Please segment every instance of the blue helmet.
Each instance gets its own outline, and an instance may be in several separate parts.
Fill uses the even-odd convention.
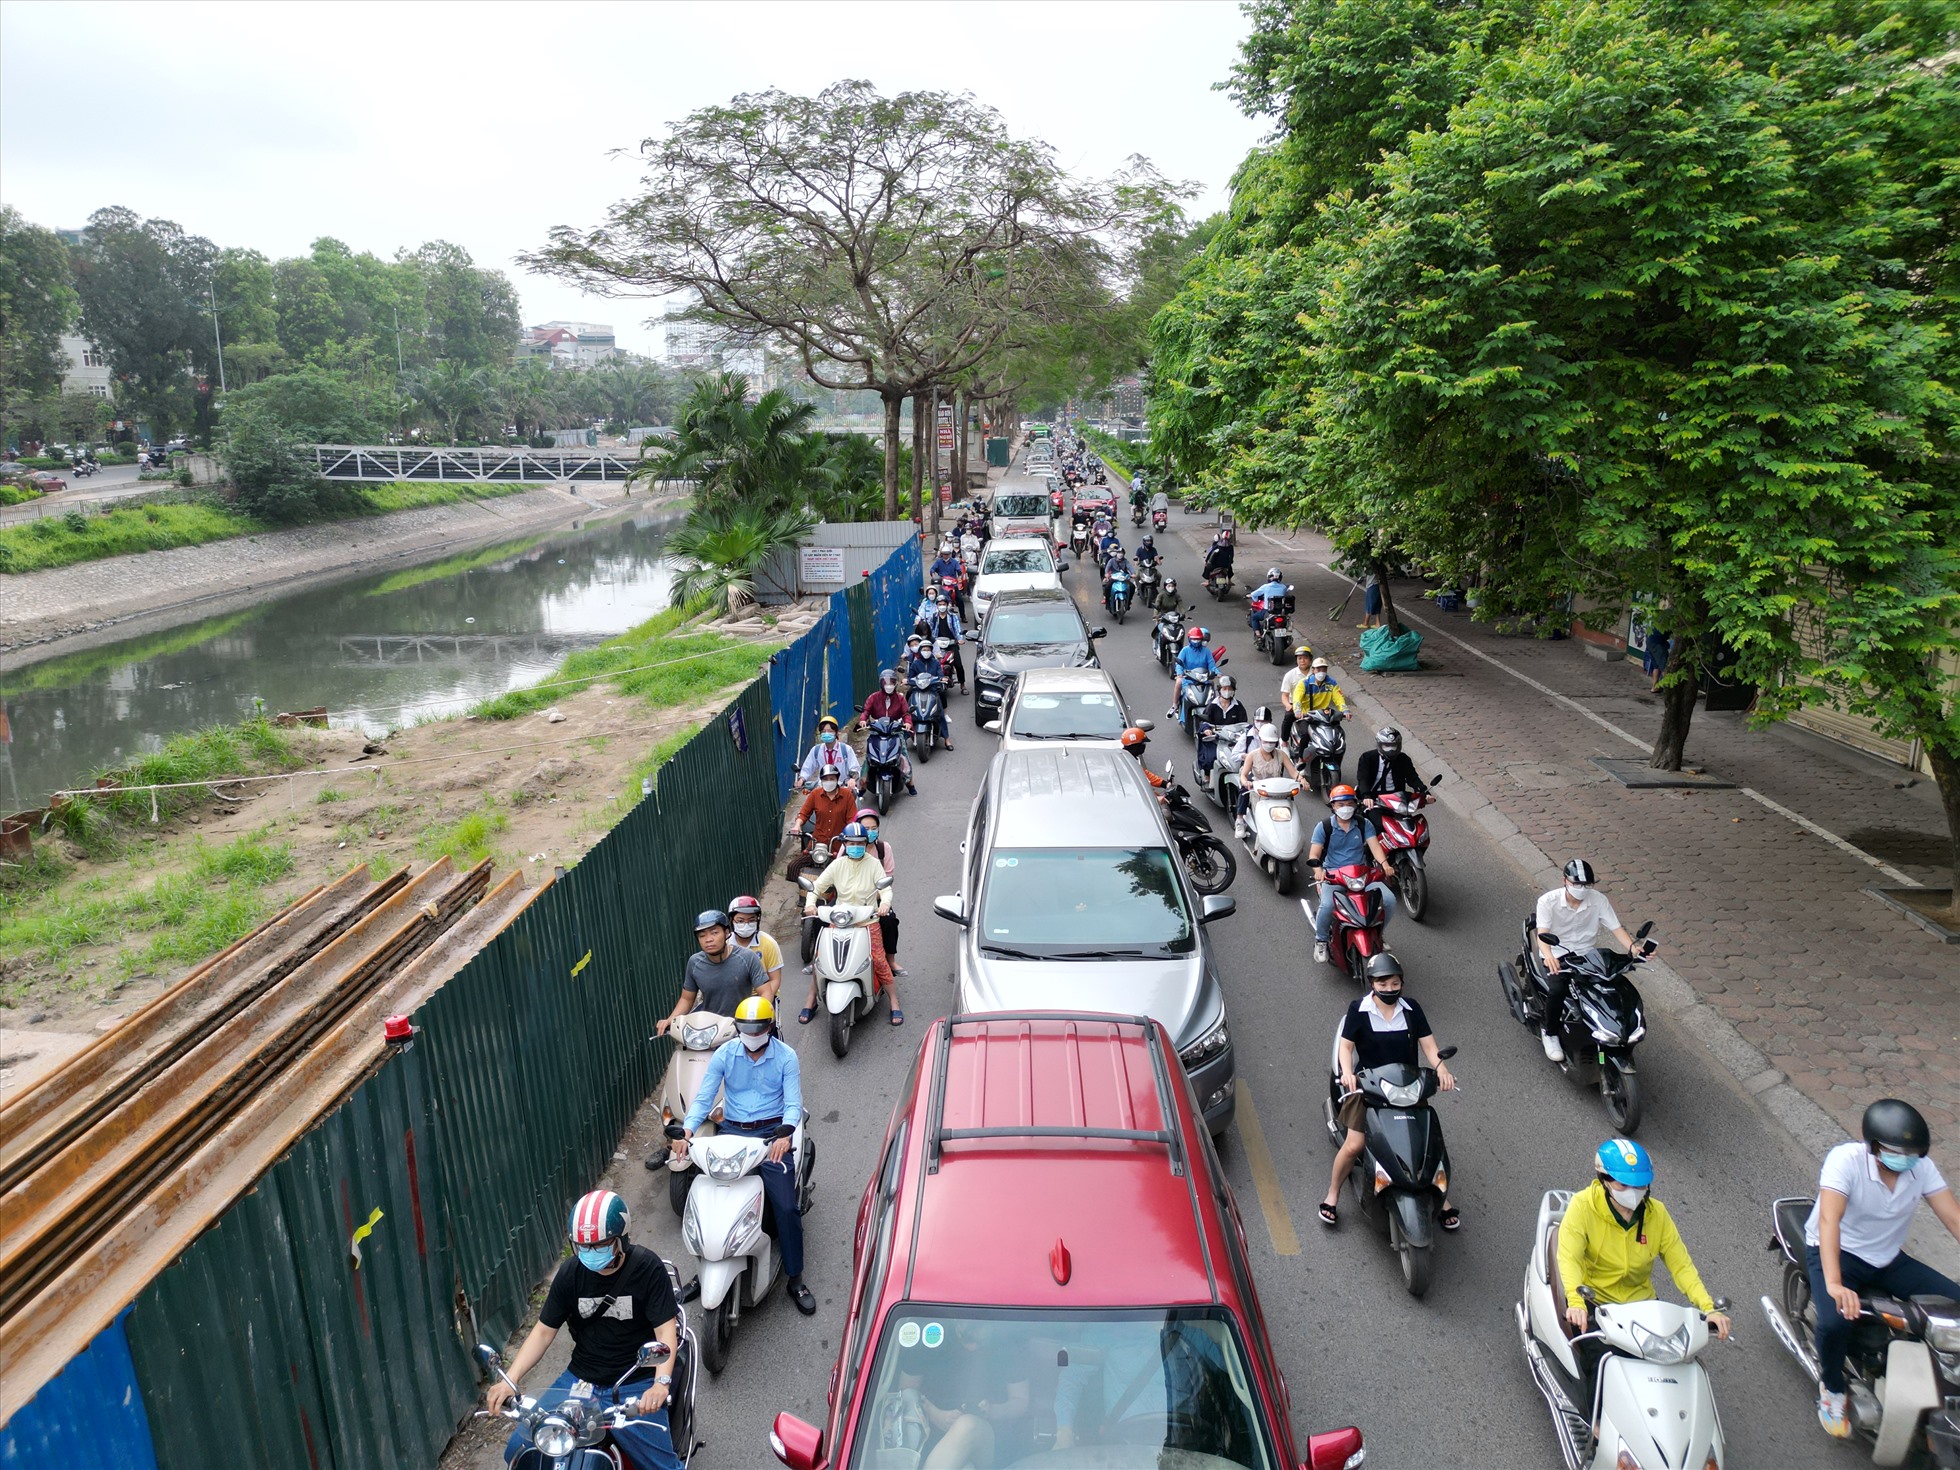
[[[1629,1139],[1613,1138],[1602,1144],[1596,1154],[1596,1168],[1614,1181],[1627,1186],[1643,1188],[1652,1185],[1654,1171],[1650,1157],[1643,1146]]]
[[[853,842],[862,843],[869,842],[869,837],[866,829],[859,821],[853,821],[844,827],[840,835],[841,839],[847,843]]]

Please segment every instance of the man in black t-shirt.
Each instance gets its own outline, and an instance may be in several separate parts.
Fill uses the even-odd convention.
[[[570,1235],[574,1253],[555,1272],[537,1323],[509,1367],[509,1379],[517,1383],[536,1365],[564,1326],[570,1325],[574,1345],[569,1366],[539,1398],[546,1404],[583,1396],[602,1407],[633,1403],[640,1420],[615,1431],[612,1437],[637,1470],[679,1470],[669,1428],[667,1403],[673,1378],[671,1357],[656,1368],[635,1370],[640,1347],[657,1338],[672,1351],[678,1349],[678,1308],[666,1264],[655,1251],[626,1241],[627,1207],[618,1194],[602,1190],[588,1193],[572,1208]],[[494,1414],[512,1397],[512,1389],[500,1379],[488,1390],[487,1407]],[[531,1444],[526,1431],[519,1429],[506,1444],[505,1461],[511,1464]]]
[[[725,910],[707,910],[698,915],[695,926],[698,949],[686,962],[680,997],[672,1013],[656,1023],[656,1035],[665,1036],[676,1019],[695,1010],[731,1018],[741,1001],[758,992],[770,980],[758,953],[732,942],[732,922]]]

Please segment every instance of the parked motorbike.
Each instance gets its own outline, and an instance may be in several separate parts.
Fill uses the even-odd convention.
[[[1434,1069],[1398,1063],[1357,1072],[1358,1089],[1367,1106],[1363,1148],[1348,1176],[1357,1214],[1385,1233],[1399,1258],[1408,1292],[1423,1297],[1434,1275],[1434,1223],[1447,1191],[1449,1159],[1439,1120],[1428,1102],[1441,1086]],[[1337,1148],[1344,1136],[1337,1117],[1346,1097],[1337,1072],[1330,1079],[1323,1120]],[[1454,1046],[1439,1050],[1439,1061],[1455,1056]]]
[[[1109,610],[1114,616],[1119,625],[1123,623],[1133,600],[1133,585],[1129,572],[1119,570],[1111,575],[1105,601]]]
[[[908,694],[908,704],[913,722],[913,729],[910,736],[912,749],[922,763],[928,763],[939,738],[938,723],[944,711],[944,677],[929,671],[923,671],[913,676]]]
[[[1367,989],[1366,965],[1369,958],[1385,951],[1386,906],[1373,885],[1386,879],[1382,870],[1370,863],[1323,869],[1323,880],[1335,889],[1328,962],[1342,968],[1358,989]],[[1301,904],[1311,928],[1317,907],[1313,899],[1302,897]]]
[[[1255,781],[1248,809],[1246,829],[1240,839],[1255,863],[1272,881],[1277,894],[1289,895],[1296,885],[1304,840],[1294,803],[1302,787],[1298,781],[1283,775]],[[1235,771],[1228,782],[1235,809],[1239,785]]]
[[[736,1037],[734,1018],[700,1010],[687,1012],[676,1020],[669,1034],[677,1049],[662,1092],[661,1111],[663,1125],[685,1117],[696,1096],[714,1051]],[[684,1211],[692,1167],[691,1160],[676,1157],[670,1148],[648,1160],[648,1167],[663,1166],[668,1170],[669,1203],[677,1217]],[[704,1131],[713,1129],[721,1115],[717,1106],[702,1125]]]
[[[879,717],[868,724],[863,776],[864,789],[881,814],[888,812],[891,803],[905,787],[906,778],[902,763],[907,731],[901,721]]]
[[[1296,721],[1292,737],[1296,764],[1306,777],[1309,787],[1316,796],[1323,797],[1340,781],[1345,752],[1345,736],[1342,726],[1346,717],[1342,710],[1315,710]]]
[[[835,1057],[842,1059],[848,1054],[851,1032],[855,1024],[873,1010],[876,998],[870,925],[877,923],[876,906],[837,905],[819,906],[815,918],[821,928],[813,961],[820,994],[829,1017],[830,1046]],[[892,885],[887,875],[877,880],[880,891]],[[813,891],[810,880],[798,880],[806,893]]]
[[[1210,819],[1192,799],[1187,789],[1175,780],[1175,763],[1167,762],[1164,767],[1166,816],[1172,836],[1193,886],[1202,895],[1220,894],[1229,888],[1236,876],[1236,860],[1229,847],[1212,833]]]
[[[651,1422],[640,1418],[632,1401],[604,1408],[588,1397],[569,1397],[548,1408],[518,1392],[494,1347],[479,1343],[475,1354],[485,1369],[500,1378],[517,1394],[495,1415],[479,1409],[474,1418],[505,1418],[527,1431],[531,1442],[513,1462],[513,1470],[627,1470],[623,1456],[610,1439],[613,1431],[630,1425]],[[700,1445],[693,1435],[700,1346],[688,1322],[676,1269],[666,1264],[677,1307],[677,1350],[656,1339],[641,1346],[631,1369],[612,1386],[616,1390],[633,1378],[648,1375],[671,1362],[672,1379],[666,1406],[671,1443],[684,1470]]]
[[[700,1302],[705,1315],[701,1340],[701,1356],[711,1374],[719,1375],[727,1364],[733,1333],[743,1313],[757,1307],[773,1289],[781,1269],[774,1216],[758,1173],[771,1145],[768,1138],[724,1134],[691,1140],[690,1153],[699,1152],[700,1169],[690,1190],[682,1225],[683,1243],[696,1260]],[[795,1123],[791,1152],[796,1160],[796,1188],[799,1213],[807,1213],[811,1199],[816,1147],[808,1131],[809,1113],[806,1107]],[[682,1125],[673,1122],[665,1129],[670,1140],[681,1137]]]
[[[1291,659],[1293,642],[1291,630],[1296,606],[1296,599],[1290,586],[1287,593],[1266,609],[1261,617],[1254,636],[1255,647],[1267,653],[1273,665],[1283,665]]]
[[[1960,1301],[1932,1295],[1904,1299],[1863,1294],[1845,1360],[1849,1421],[1859,1442],[1869,1444],[1874,1465],[1924,1464],[1942,1470],[1960,1468]],[[1807,1197],[1785,1197],[1772,1202],[1772,1236],[1768,1248],[1782,1256],[1780,1303],[1765,1294],[1759,1301],[1775,1335],[1819,1388],[1819,1371],[1814,1352],[1815,1312],[1806,1266],[1805,1227],[1815,1201]],[[1926,1459],[1908,1459],[1916,1447],[1924,1446]]]
[[[1427,911],[1427,886],[1426,857],[1430,842],[1429,825],[1421,809],[1435,801],[1432,789],[1444,779],[1440,773],[1431,779],[1432,794],[1386,793],[1376,799],[1369,813],[1379,829],[1382,846],[1389,859],[1391,877],[1409,919],[1420,923]]]
[[[1563,950],[1559,963],[1569,982],[1562,1014],[1554,1020],[1563,1055],[1558,1067],[1567,1077],[1599,1088],[1618,1132],[1631,1137],[1640,1123],[1643,1101],[1632,1049],[1646,1033],[1642,1000],[1628,973],[1656,947],[1648,941],[1633,956],[1609,949]],[[1515,961],[1499,964],[1500,983],[1513,1017],[1535,1033],[1549,1002],[1549,986],[1534,939],[1533,918],[1527,917],[1522,926],[1523,947]],[[1643,922],[1635,937],[1645,942],[1654,924]],[[1556,935],[1537,936],[1556,944]]]
[[[1711,1338],[1705,1316],[1694,1308],[1655,1299],[1621,1304],[1598,1303],[1586,1286],[1579,1293],[1592,1309],[1593,1330],[1574,1335],[1565,1320],[1566,1295],[1557,1264],[1557,1232],[1573,1193],[1554,1189],[1541,1199],[1522,1296],[1513,1312],[1531,1377],[1550,1408],[1565,1470],[1620,1470],[1629,1466],[1720,1467],[1726,1459],[1722,1431],[1707,1373],[1697,1359]],[[1575,1344],[1596,1339],[1604,1348],[1592,1385],[1586,1382]],[[1727,1302],[1717,1298],[1716,1310],[1726,1310]]]
[[[1173,597],[1169,604],[1161,608],[1152,635],[1155,654],[1161,666],[1171,672],[1178,649],[1183,645],[1185,626],[1184,614]]]

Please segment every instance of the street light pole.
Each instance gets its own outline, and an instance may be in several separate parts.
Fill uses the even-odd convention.
[[[226,391],[225,373],[218,314],[216,309],[214,287],[207,281],[207,296],[210,302],[220,379],[220,394]]]

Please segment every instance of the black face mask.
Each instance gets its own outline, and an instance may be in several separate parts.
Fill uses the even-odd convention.
[[[1373,993],[1376,999],[1391,1005],[1400,999],[1402,994],[1402,988],[1398,986],[1391,990],[1375,989]]]

